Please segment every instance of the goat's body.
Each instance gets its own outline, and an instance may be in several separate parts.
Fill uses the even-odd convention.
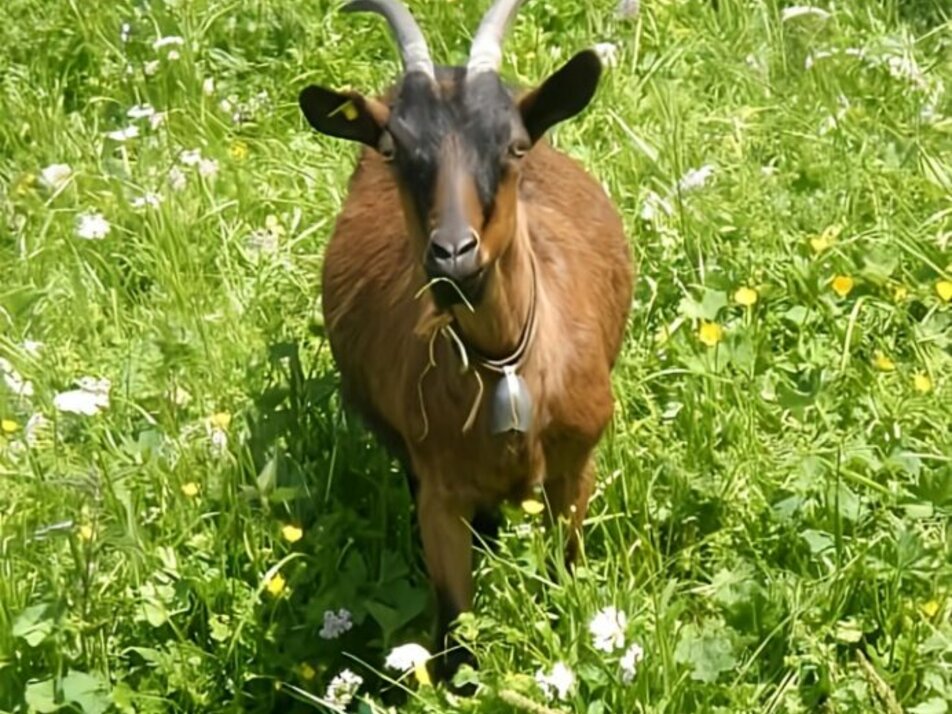
[[[350,184],[349,194],[325,254],[323,281],[323,308],[331,348],[341,375],[345,400],[362,414],[381,440],[440,498],[463,504],[462,511],[491,511],[504,500],[526,498],[535,485],[544,485],[555,510],[564,511],[590,488],[590,454],[610,419],[614,407],[609,373],[619,350],[630,305],[633,276],[628,245],[618,213],[598,183],[573,161],[542,142],[527,156],[519,190],[538,276],[537,330],[521,370],[534,400],[533,426],[529,433],[493,436],[489,424],[491,394],[499,375],[481,370],[485,391],[473,426],[462,432],[480,388],[472,372],[461,373],[460,356],[449,341],[440,336],[433,343],[434,366],[423,376],[430,359],[430,332],[421,329],[435,312],[430,295],[416,296],[426,281],[405,226],[398,189],[389,169],[374,152],[364,150]]]

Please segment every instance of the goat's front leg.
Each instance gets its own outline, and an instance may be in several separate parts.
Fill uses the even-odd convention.
[[[437,602],[437,621],[435,643],[438,651],[451,650],[440,656],[434,671],[436,680],[446,680],[452,677],[461,664],[470,660],[469,653],[448,636],[449,628],[458,615],[471,609],[473,596],[472,555],[472,536],[469,523],[473,516],[472,509],[464,506],[452,497],[431,486],[424,476],[418,495],[418,516],[425,559],[431,583],[435,591]]]
[[[567,459],[561,470],[547,478],[545,485],[546,498],[548,502],[548,516],[550,525],[554,525],[559,518],[567,518],[569,529],[565,546],[565,567],[573,567],[577,557],[582,524],[587,513],[588,503],[595,482],[595,469],[590,453],[575,459]]]

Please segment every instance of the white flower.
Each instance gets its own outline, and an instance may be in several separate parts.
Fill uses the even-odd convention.
[[[660,196],[655,191],[649,191],[644,200],[640,215],[642,219],[648,222],[654,222],[664,214],[669,216],[673,214],[673,209],[668,201]]]
[[[150,118],[155,114],[155,110],[151,104],[145,103],[147,104],[136,105],[130,108],[127,112],[127,117],[134,119]]]
[[[183,150],[180,155],[180,161],[183,165],[194,166],[200,163],[202,159],[200,147],[195,149],[187,150]]]
[[[820,8],[812,6],[790,6],[783,9],[781,16],[782,22],[804,16],[813,16],[819,19],[825,20],[831,16],[829,12]]]
[[[112,131],[107,133],[106,136],[111,139],[119,142],[123,142],[135,138],[139,136],[139,131],[138,127],[134,125],[131,125],[123,129]]]
[[[34,392],[32,383],[28,380],[24,380],[9,361],[0,356],[0,372],[7,387],[15,394],[22,397],[29,397],[33,396]]]
[[[93,416],[109,406],[109,396],[110,382],[106,379],[98,380],[91,377],[84,377],[77,381],[79,389],[71,390],[57,394],[53,401],[55,407],[60,411]]]
[[[212,95],[215,90],[215,81],[213,77],[206,77],[203,82],[202,88],[205,95]]]
[[[94,212],[83,214],[79,217],[76,231],[79,237],[88,240],[102,240],[111,230],[109,223],[102,214]]]
[[[131,36],[132,28],[131,24],[127,22],[123,22],[121,26],[120,31],[120,38],[121,42],[126,43],[128,42]]]
[[[222,112],[227,113],[231,113],[233,108],[232,101],[228,98],[223,98],[219,103],[219,107]]]
[[[26,443],[31,446],[35,446],[42,440],[48,437],[51,424],[47,418],[39,413],[34,413],[28,420],[24,428]]]
[[[22,348],[34,356],[38,356],[39,352],[43,346],[43,342],[28,339],[23,341]]]
[[[323,617],[323,626],[319,633],[320,637],[328,640],[337,638],[352,628],[351,613],[342,607],[336,614],[331,610],[325,611]]]
[[[214,177],[218,172],[219,165],[216,159],[201,159],[199,163],[199,172],[202,177]]]
[[[919,88],[924,90],[928,89],[928,83],[922,70],[914,58],[910,57],[893,55],[888,57],[886,60],[889,72],[894,78],[908,81],[914,84]]]
[[[149,117],[150,128],[154,130],[158,129],[165,121],[166,117],[167,116],[165,112],[156,112]]]
[[[153,192],[148,192],[143,195],[132,200],[131,205],[134,209],[139,209],[147,207],[155,208],[159,206],[161,201],[161,197]]]
[[[184,172],[179,167],[172,167],[168,176],[170,186],[175,191],[182,191],[186,186],[187,178]]]
[[[217,428],[212,428],[210,435],[210,442],[214,453],[219,456],[223,455],[226,452],[228,444],[228,435],[224,430]]]
[[[348,669],[345,669],[336,676],[330,682],[325,693],[325,699],[335,706],[343,709],[349,705],[357,691],[363,682],[363,678]]]
[[[395,648],[389,653],[385,661],[385,667],[403,672],[408,671],[416,667],[424,664],[430,657],[430,653],[423,647],[414,643],[409,643]]]
[[[607,606],[597,613],[590,622],[589,630],[593,638],[593,646],[597,649],[609,653],[617,649],[623,648],[625,644],[625,629],[627,625],[627,617],[624,611],[620,611],[612,606]]]
[[[535,679],[546,698],[553,699],[553,693],[560,699],[566,700],[570,692],[574,686],[575,680],[574,673],[561,661],[555,664],[549,674],[545,674],[541,669],[537,671]]]
[[[41,181],[49,190],[56,191],[63,187],[72,175],[72,168],[67,164],[51,164],[42,170],[40,176]]]
[[[622,671],[622,679],[625,684],[630,683],[635,677],[637,665],[644,658],[644,650],[639,644],[633,643],[625,652],[620,661],[619,665]]]
[[[150,60],[143,65],[144,72],[146,76],[152,76],[156,74],[160,66],[160,62],[157,60]]]
[[[689,191],[700,188],[706,185],[708,181],[716,169],[711,165],[705,165],[700,168],[691,170],[687,173],[679,180],[678,185],[682,191]]]
[[[177,36],[166,36],[159,38],[153,42],[153,49],[157,50],[167,46],[180,46],[184,44],[184,38]]]
[[[170,61],[177,61],[181,56],[179,52],[173,49],[174,50],[169,51],[166,58]]]
[[[606,42],[598,43],[593,48],[596,53],[604,64],[609,67],[615,67],[617,64],[617,56],[618,48],[614,43]]]
[[[616,13],[619,17],[626,18],[633,18],[638,16],[640,9],[640,4],[639,0],[620,0],[616,8]]]

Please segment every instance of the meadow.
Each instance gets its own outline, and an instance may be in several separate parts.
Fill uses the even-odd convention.
[[[379,17],[341,14],[328,0],[120,0],[115,2],[4,0],[0,19],[0,713],[309,712],[584,712],[870,712],[944,714],[952,700],[952,30],[943,0],[843,0],[809,9],[773,0],[642,0],[639,12],[616,13],[617,0],[527,0],[505,45],[504,76],[532,86],[581,48],[598,45],[607,67],[593,104],[549,137],[599,178],[620,207],[640,273],[624,349],[615,373],[616,417],[598,452],[599,477],[577,572],[550,571],[561,541],[529,510],[508,508],[498,547],[477,559],[477,608],[459,627],[479,666],[459,674],[477,693],[461,698],[387,655],[408,642],[429,647],[429,594],[403,475],[341,405],[319,304],[322,251],[342,201],[357,149],[311,131],[297,106],[297,93],[310,82],[377,92],[399,72],[399,59]],[[438,62],[461,62],[486,1],[411,0]]]

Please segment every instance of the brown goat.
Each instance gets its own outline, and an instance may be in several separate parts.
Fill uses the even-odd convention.
[[[593,451],[614,411],[610,373],[618,354],[630,308],[634,272],[620,216],[602,188],[576,163],[542,140],[548,128],[583,111],[595,93],[602,67],[595,52],[583,50],[534,90],[515,93],[500,81],[501,42],[521,0],[497,0],[482,20],[466,67],[434,67],[423,36],[408,10],[395,0],[354,0],[343,9],[375,11],[387,19],[401,51],[405,72],[399,83],[379,99],[312,86],[301,91],[300,105],[309,123],[321,133],[366,144],[349,184],[349,194],[326,250],[322,287],[326,329],[346,400],[405,467],[415,499],[425,559],[438,602],[437,647],[443,647],[450,623],[472,604],[471,526],[494,518],[502,501],[520,502],[542,488],[550,517],[567,516],[572,526],[567,551],[571,562],[593,482]],[[436,676],[451,675],[464,655],[442,660]]]

